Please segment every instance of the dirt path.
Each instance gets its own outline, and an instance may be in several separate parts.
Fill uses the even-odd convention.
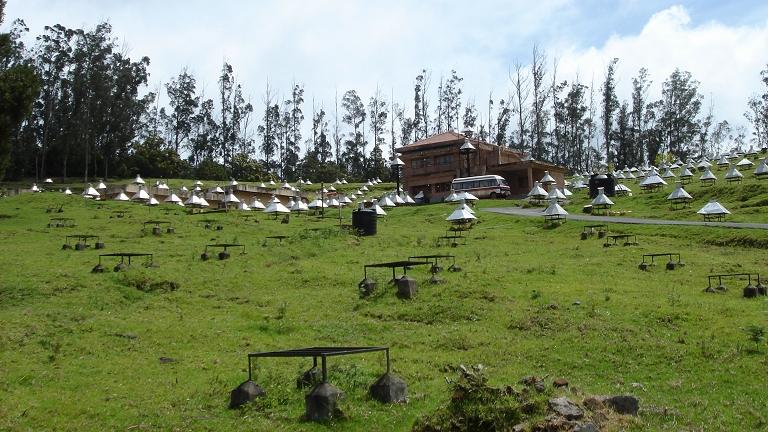
[[[582,214],[569,214],[567,218],[571,220],[585,221],[605,223],[639,224],[646,225],[675,225],[698,226],[708,226],[734,228],[768,229],[768,223],[728,222],[712,222],[677,220],[670,220],[638,218],[619,216],[601,216]],[[543,209],[539,208],[503,207],[505,208],[485,208],[484,211],[505,214],[528,217],[537,217],[542,218]]]

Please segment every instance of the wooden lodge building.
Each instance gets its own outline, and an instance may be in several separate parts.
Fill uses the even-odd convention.
[[[564,184],[565,168],[551,164],[526,158],[524,154],[505,147],[492,144],[473,138],[470,130],[463,133],[451,131],[431,136],[396,149],[405,165],[402,168],[403,183],[410,194],[415,196],[420,192],[424,193],[425,201],[430,202],[439,201],[450,193],[451,183],[454,178],[493,174],[504,177],[510,187],[512,197],[524,196],[532,189],[534,182],[540,180],[547,170],[561,188]],[[469,171],[466,165],[469,157]]]

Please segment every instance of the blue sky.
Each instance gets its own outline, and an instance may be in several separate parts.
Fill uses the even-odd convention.
[[[760,91],[759,72],[768,62],[768,1],[753,1],[553,0],[524,1],[508,0],[476,0],[469,2],[426,0],[354,1],[334,0],[190,1],[110,0],[8,0],[5,28],[13,18],[24,18],[34,35],[42,32],[43,26],[58,23],[68,26],[91,28],[104,19],[110,21],[117,37],[133,57],[150,56],[151,87],[157,87],[187,66],[195,75],[209,97],[213,97],[222,60],[228,61],[259,112],[266,81],[284,97],[294,81],[305,85],[308,114],[312,101],[332,110],[334,95],[354,87],[366,101],[377,90],[410,106],[414,78],[423,67],[431,71],[433,91],[439,79],[455,68],[464,79],[464,95],[474,99],[482,113],[490,91],[495,98],[506,97],[511,86],[507,74],[516,60],[527,64],[534,42],[546,52],[551,66],[557,63],[557,81],[578,79],[598,87],[609,59],[619,57],[619,99],[628,98],[631,79],[643,65],[648,68],[653,82],[650,97],[659,97],[661,83],[675,67],[690,71],[701,83],[701,91],[714,106],[715,116],[735,124],[745,124],[742,114],[749,96]]]

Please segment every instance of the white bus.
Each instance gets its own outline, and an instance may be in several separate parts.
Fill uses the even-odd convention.
[[[510,194],[510,188],[503,177],[496,175],[484,175],[459,178],[454,179],[451,184],[451,189],[455,192],[463,191],[471,193],[481,199],[486,198],[507,198]]]

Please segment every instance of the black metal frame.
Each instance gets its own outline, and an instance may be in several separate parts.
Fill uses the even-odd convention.
[[[72,234],[74,235],[69,235],[65,236],[65,244],[69,245],[70,243],[70,239],[72,238],[77,239],[82,241],[85,247],[91,246],[87,243],[88,239],[96,239],[97,243],[100,239],[100,237],[96,235],[80,234]]]
[[[760,284],[760,277],[759,273],[731,273],[727,274],[712,274],[708,275],[708,288],[712,288],[712,282],[713,278],[718,278],[718,286],[722,286],[722,277],[728,277],[747,276],[748,280],[748,285],[751,285],[752,281],[753,274],[757,280],[757,283]]]
[[[618,240],[621,239],[625,240],[623,246],[635,246],[639,245],[636,234],[615,234],[611,235],[607,235],[605,243],[603,245],[604,247],[617,246],[618,244]],[[608,242],[608,239],[614,240],[612,244]],[[634,241],[632,243],[628,240],[633,237]]]
[[[319,357],[321,359],[322,379],[323,384],[328,382],[327,365],[327,357],[358,354],[384,351],[386,359],[386,372],[389,373],[391,369],[390,362],[389,347],[384,347],[373,346],[369,347],[312,347],[286,350],[250,353],[248,355],[248,379],[252,381],[253,375],[253,364],[252,359],[261,358],[313,358],[313,367],[317,366]]]
[[[128,258],[128,266],[132,265],[131,264],[132,257],[147,257],[147,263],[144,264],[148,267],[154,265],[153,254],[151,253],[109,253],[105,254],[100,254],[98,264],[101,265],[101,261],[102,257],[121,257],[121,264],[125,264],[125,258]]]
[[[392,272],[392,281],[397,280],[395,272],[396,268],[403,267],[403,276],[407,275],[407,271],[409,267],[420,265],[432,265],[432,261],[416,261],[406,260],[404,261],[399,261],[380,263],[364,265],[364,278],[367,279],[367,272],[369,268],[391,268]]]
[[[207,253],[209,247],[214,248],[223,248],[223,252],[227,252],[227,248],[235,248],[239,247],[242,248],[241,255],[247,254],[246,253],[246,249],[244,244],[228,243],[220,243],[216,244],[210,244],[206,245],[204,252]]]

